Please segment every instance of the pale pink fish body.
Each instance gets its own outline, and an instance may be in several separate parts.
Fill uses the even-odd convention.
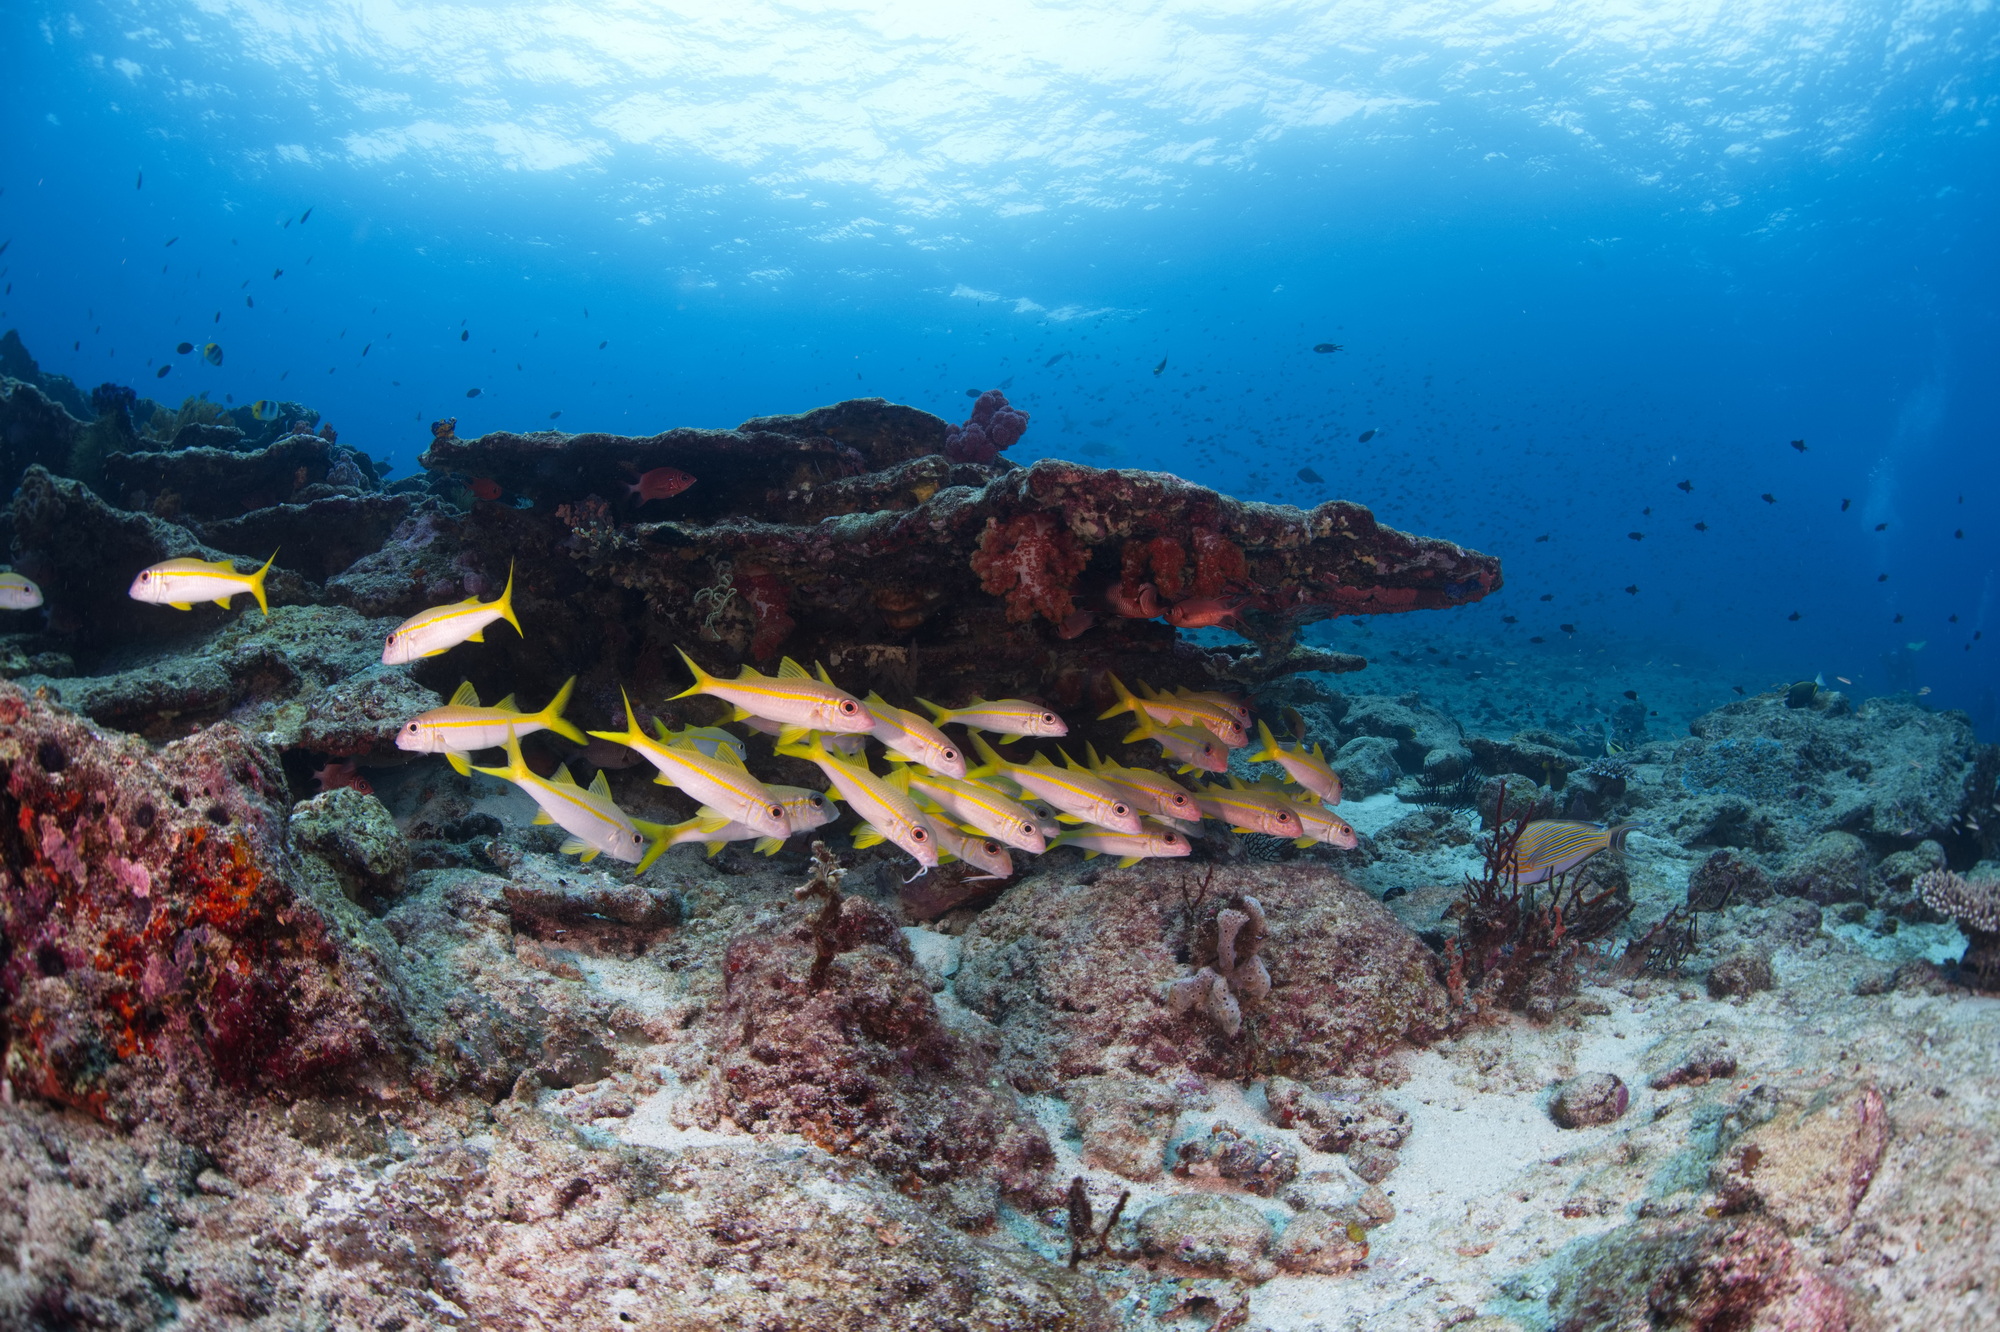
[[[1099,716],[1101,721],[1129,711],[1139,723],[1162,727],[1197,726],[1204,728],[1232,749],[1247,744],[1247,736],[1242,725],[1225,710],[1205,701],[1154,694],[1141,680],[1140,687],[1145,696],[1132,693],[1115,674],[1109,678],[1117,703]],[[1127,743],[1139,737],[1139,732],[1126,736]]]
[[[1151,740],[1159,743],[1164,751],[1182,764],[1186,769],[1222,773],[1228,771],[1228,760],[1224,746],[1211,732],[1199,727],[1175,727],[1155,725],[1149,718],[1141,716],[1133,731],[1126,738],[1127,743],[1142,740]]]
[[[1182,687],[1175,690],[1176,696],[1208,703],[1220,708],[1247,729],[1251,722],[1251,711],[1240,698],[1220,691],[1197,691]]]
[[[1305,834],[1297,806],[1281,793],[1232,788],[1206,787],[1196,793],[1197,801],[1206,815],[1240,830],[1295,839]]]
[[[957,779],[907,766],[891,775],[891,780],[941,808],[958,821],[1018,849],[1038,854],[1046,849],[1046,837],[1035,813],[1006,795],[978,782]]]
[[[1296,802],[1303,833],[1299,841],[1301,845],[1323,843],[1343,849],[1354,849],[1358,844],[1358,836],[1350,824],[1315,803],[1303,800]]]
[[[864,751],[866,742],[870,735],[849,732],[824,734],[823,738],[829,749],[838,754],[849,756],[858,755]],[[744,715],[735,719],[740,723],[758,732],[775,738],[783,736],[790,728],[782,723],[754,715]]]
[[[1055,738],[1067,735],[1068,729],[1064,721],[1050,708],[1024,700],[977,700],[963,708],[949,709],[919,698],[920,703],[933,713],[933,719],[938,726],[955,723],[964,725],[971,730],[1014,736]]]
[[[1281,766],[1292,780],[1315,796],[1330,803],[1339,803],[1342,789],[1339,777],[1332,769],[1317,745],[1309,752],[1302,745],[1292,748],[1281,746],[1266,724],[1258,722],[1258,733],[1264,747],[1245,757],[1252,762],[1274,762]]]
[[[834,821],[839,816],[824,793],[813,789],[772,783],[767,783],[765,787],[776,796],[785,811],[787,820],[794,834],[809,831]]]
[[[429,609],[409,618],[389,634],[384,646],[382,661],[386,664],[405,664],[422,658],[439,655],[464,642],[482,642],[485,628],[503,619],[524,637],[512,605],[513,571],[511,565],[507,583],[501,595],[495,601],[482,603],[475,596],[458,603]]]
[[[626,746],[648,760],[658,771],[657,782],[677,787],[725,817],[755,829],[766,836],[789,837],[792,831],[785,811],[775,794],[749,773],[731,748],[721,745],[713,756],[690,744],[670,744],[643,733],[627,697],[626,704],[628,727],[625,732],[591,731],[590,736]]]
[[[938,847],[925,815],[908,793],[872,773],[865,763],[858,763],[835,757],[815,735],[808,746],[780,745],[777,752],[814,762],[828,778],[843,801],[883,838],[899,846],[926,868],[935,868],[938,863]]]
[[[1110,829],[1131,833],[1140,832],[1140,817],[1125,800],[1121,792],[1100,777],[1077,765],[1059,768],[1040,755],[1030,763],[1016,763],[1005,759],[979,738],[974,739],[975,749],[987,769],[1072,817]]]
[[[967,770],[962,752],[939,728],[915,713],[890,704],[872,692],[866,700],[870,711],[877,719],[871,735],[894,754],[949,777],[964,778]]]
[[[1014,868],[1008,851],[998,840],[978,832],[967,833],[943,817],[931,817],[928,825],[936,837],[941,851],[985,872],[974,879],[1004,879],[1013,876]]]
[[[1094,827],[1065,832],[1051,842],[1051,847],[1072,846],[1084,850],[1087,858],[1099,854],[1117,855],[1121,867],[1129,867],[1144,858],[1184,857],[1191,854],[1191,844],[1185,836],[1174,830],[1149,821],[1135,834]]]
[[[15,571],[0,572],[0,610],[25,610],[34,609],[43,605],[43,595],[39,587],[31,580]]]
[[[170,559],[150,566],[136,575],[127,592],[131,599],[147,604],[166,605],[185,611],[197,603],[210,601],[228,607],[234,595],[250,592],[266,616],[270,613],[264,582],[275,559],[275,552],[264,566],[250,575],[237,572],[232,561],[226,559],[212,562],[189,558]]]
[[[1157,817],[1188,823],[1199,823],[1202,817],[1191,793],[1167,776],[1150,770],[1125,767],[1100,758],[1093,749],[1088,751],[1092,771],[1128,795],[1131,804]]]
[[[814,678],[789,657],[783,660],[778,676],[766,676],[745,665],[737,679],[729,682],[710,675],[681,649],[681,654],[696,682],[675,698],[704,693],[724,699],[744,714],[777,722],[784,728],[781,739],[810,730],[868,735],[876,721],[862,701],[830,684]]]

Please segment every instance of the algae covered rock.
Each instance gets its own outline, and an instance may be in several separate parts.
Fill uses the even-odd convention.
[[[1181,1105],[1180,1097],[1165,1082],[1118,1073],[1073,1079],[1063,1089],[1078,1125],[1084,1162],[1134,1181],[1153,1181],[1162,1175],[1167,1144]]]
[[[1179,1268],[1255,1281],[1267,1280],[1277,1270],[1269,1255],[1277,1237],[1273,1225],[1258,1208],[1236,1198],[1215,1194],[1177,1195],[1148,1207],[1137,1219],[1136,1228],[1140,1249],[1147,1257]]]
[[[391,901],[401,893],[410,862],[410,848],[407,840],[382,802],[351,787],[341,787],[297,804],[288,820],[292,843],[302,851],[318,856],[332,868],[348,897],[364,905]]]

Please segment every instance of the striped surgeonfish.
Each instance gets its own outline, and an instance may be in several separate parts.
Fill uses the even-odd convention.
[[[1538,820],[1526,824],[1514,851],[1513,878],[1518,885],[1541,883],[1575,868],[1592,856],[1608,848],[1622,851],[1626,839],[1635,825],[1619,824],[1608,828],[1594,823],[1574,821]]]

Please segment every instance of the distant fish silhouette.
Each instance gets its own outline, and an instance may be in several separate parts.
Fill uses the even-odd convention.
[[[1543,594],[1539,599],[1543,602],[1549,602],[1553,600],[1553,594]]]
[[[1877,523],[1874,529],[1877,533],[1886,530],[1888,523],[1887,522]]]
[[[476,398],[482,395],[482,388],[474,387],[467,390],[465,396],[468,398]]]
[[[1511,625],[1518,623],[1518,618],[1511,615],[1501,617],[1504,623]]]
[[[298,222],[302,225],[308,220],[313,209],[309,207],[300,215]]]
[[[1168,358],[1163,356],[1162,360],[1154,367],[1152,373],[1156,377],[1162,374],[1168,363]]]
[[[281,268],[275,268],[272,276],[273,280],[282,277],[284,270]]]
[[[1623,590],[1629,594],[1637,595],[1640,589],[1635,583],[1634,585],[1627,585]]]
[[[1703,521],[1699,521],[1693,525],[1696,531],[1707,532],[1709,529],[1708,525]]]
[[[553,420],[560,418],[562,414],[562,410],[555,410],[550,413],[548,419]]]
[[[982,390],[975,388],[969,388],[964,391],[967,397],[976,399],[981,396]]]
[[[1630,700],[1636,701],[1638,697],[1637,690],[1627,690],[1623,692],[1623,696]]]
[[[1576,631],[1576,625],[1565,623],[1558,626],[1561,631],[1568,634],[1574,634]]]
[[[1342,344],[1320,343],[1312,347],[1315,353],[1325,354],[1338,352],[1344,349]]]
[[[1069,354],[1065,351],[1056,353],[1045,362],[1045,368],[1051,368],[1057,363]]]
[[[172,246],[178,241],[178,236],[174,236],[169,238],[164,244],[163,248]]]
[[[1842,512],[1848,511],[1851,505],[1851,499],[1847,498],[1842,498],[1840,507]]]
[[[1691,480],[1683,480],[1677,483],[1677,488],[1687,493],[1691,493],[1693,488]]]
[[[1797,611],[1793,611],[1788,617],[1788,621],[1796,622],[1802,618],[1801,613]]]
[[[1792,448],[1801,453],[1807,451],[1807,446],[1804,440],[1800,439],[1796,439],[1789,442]]]
[[[1766,492],[1760,496],[1767,504],[1775,504],[1776,500],[1774,494]]]
[[[1635,541],[1643,541],[1644,537],[1644,533],[1636,531],[1632,531],[1627,534],[1629,539]]]
[[[1537,536],[1534,540],[1535,543],[1544,543],[1550,541],[1550,534],[1545,533]]]
[[[156,378],[163,378],[167,376],[172,368],[170,364],[162,364],[156,372]]]
[[[1370,428],[1360,433],[1358,437],[1358,442],[1362,443],[1366,443],[1372,440],[1380,431],[1376,428]]]
[[[1309,467],[1301,467],[1297,474],[1299,479],[1310,484],[1323,484],[1323,478],[1313,469]]]
[[[177,354],[185,355],[191,353],[194,349],[192,342],[183,341],[177,345],[176,350]]]
[[[464,342],[469,340],[469,330],[462,330],[461,335],[461,341]]]

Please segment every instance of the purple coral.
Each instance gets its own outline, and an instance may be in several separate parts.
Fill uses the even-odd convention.
[[[963,426],[948,429],[944,451],[946,457],[955,462],[990,463],[996,460],[999,454],[1018,441],[1027,428],[1029,418],[1027,414],[1010,406],[1004,394],[998,390],[988,390],[977,398],[970,417]]]

